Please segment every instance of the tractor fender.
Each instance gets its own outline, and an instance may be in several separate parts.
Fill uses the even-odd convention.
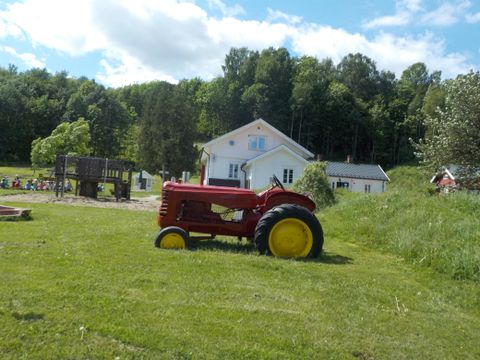
[[[308,197],[294,192],[288,191],[284,191],[280,192],[276,192],[269,195],[266,199],[265,203],[262,207],[262,211],[265,212],[277,206],[284,204],[295,204],[303,207],[307,209],[311,212],[315,212],[314,211],[316,207],[314,202]]]

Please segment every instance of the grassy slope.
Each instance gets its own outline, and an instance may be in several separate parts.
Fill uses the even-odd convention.
[[[392,181],[388,193],[371,195],[344,194],[339,204],[323,212],[321,216],[333,236],[336,236],[350,242],[364,244],[400,255],[409,262],[431,267],[456,279],[471,279],[480,282],[480,228],[478,218],[480,207],[480,196],[461,194],[451,194],[447,196],[431,195],[431,189],[428,185],[428,177],[413,167],[400,167],[388,173]]]
[[[196,358],[273,358],[383,359],[444,358],[474,359],[480,357],[480,290],[477,283],[451,280],[428,270],[410,266],[397,257],[380,253],[349,241],[350,237],[339,231],[329,218],[335,214],[323,214],[326,236],[326,254],[320,261],[296,261],[257,256],[251,245],[214,241],[200,244],[197,251],[161,251],[152,246],[153,235],[157,230],[153,213],[76,207],[54,204],[32,204],[34,220],[27,222],[0,222],[0,359],[25,358],[34,359],[57,358]]]

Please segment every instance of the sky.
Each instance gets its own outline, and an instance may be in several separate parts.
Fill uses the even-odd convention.
[[[375,60],[378,69],[392,71],[399,77],[406,68],[416,62],[424,62],[430,71],[441,70],[444,80],[480,67],[480,0],[466,0],[252,0],[235,1],[225,0],[0,0],[0,67],[6,68],[12,63],[22,71],[32,68],[44,68],[53,73],[65,71],[72,77],[86,76],[110,87],[116,87],[155,80],[163,80],[175,83],[182,79],[198,77],[208,80],[222,74],[221,67],[230,47],[246,47],[252,50],[261,50],[270,47],[286,47],[293,56],[313,55],[321,60],[328,57],[337,63],[347,54],[359,52]]]

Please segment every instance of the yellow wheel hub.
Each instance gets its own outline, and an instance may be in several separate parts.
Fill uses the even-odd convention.
[[[160,242],[160,248],[169,249],[185,249],[186,245],[184,240],[182,236],[176,233],[171,233],[164,235]]]
[[[288,218],[282,220],[275,224],[270,232],[268,240],[270,250],[273,255],[281,257],[306,257],[309,253],[312,247],[313,241],[313,236],[311,231],[307,224],[301,220],[294,218]]]

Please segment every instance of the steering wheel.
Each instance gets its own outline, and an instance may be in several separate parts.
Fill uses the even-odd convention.
[[[285,190],[285,189],[283,185],[280,181],[276,176],[274,173],[272,177],[274,187],[280,187],[284,192]]]

